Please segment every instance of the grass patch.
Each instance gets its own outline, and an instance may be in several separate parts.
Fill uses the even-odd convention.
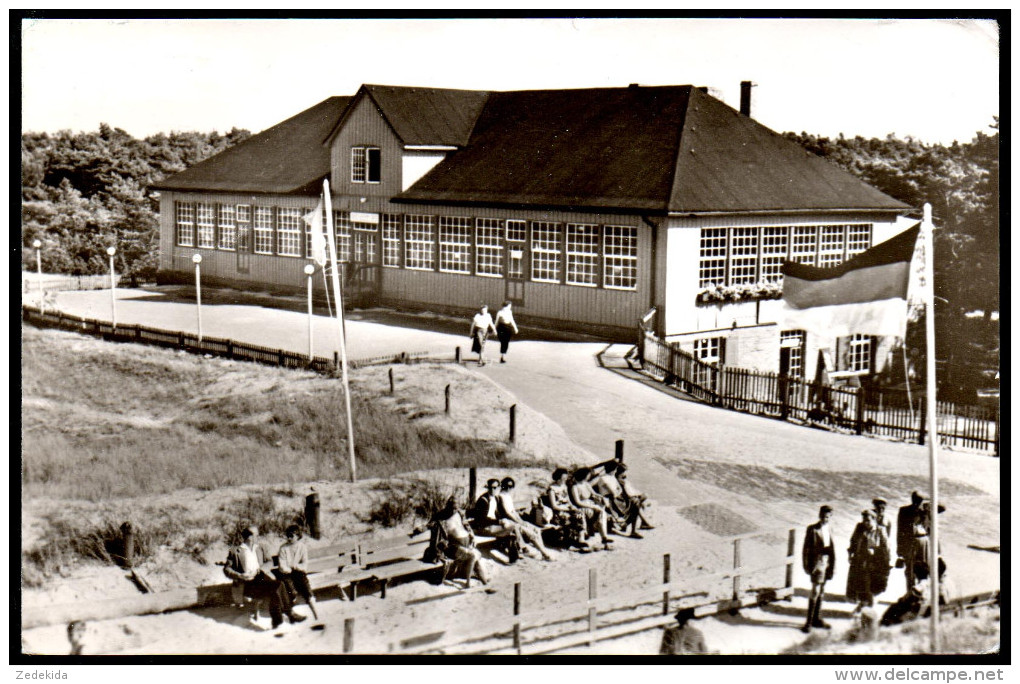
[[[166,493],[185,488],[211,489],[252,484],[280,484],[349,478],[345,419],[339,382],[308,373],[193,356],[139,345],[114,344],[69,333],[23,327],[22,494],[28,499],[39,496],[97,501]],[[408,471],[475,466],[508,467],[514,463],[505,444],[480,440],[467,440],[409,420],[379,405],[364,390],[351,392],[359,478],[387,477]]]
[[[366,522],[392,528],[412,517],[428,520],[437,512],[443,508],[448,497],[457,493],[454,488],[443,486],[430,480],[418,479],[413,481],[383,482],[376,489],[383,494],[366,516]]]

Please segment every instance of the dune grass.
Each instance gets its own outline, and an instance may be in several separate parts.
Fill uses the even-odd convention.
[[[23,328],[22,496],[98,500],[166,493],[189,487],[208,490],[228,486],[349,478],[345,417],[339,382],[309,373],[192,356],[150,347],[113,344],[68,333]],[[372,398],[354,391],[352,397],[358,478],[389,476],[413,470],[475,466],[507,466],[511,462],[506,445],[482,440],[466,440],[414,422],[378,406]]]

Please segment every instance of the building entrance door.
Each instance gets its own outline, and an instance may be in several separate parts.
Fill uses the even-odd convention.
[[[239,274],[248,274],[250,270],[251,246],[251,213],[250,206],[244,205],[237,206],[236,223],[236,269]]]
[[[380,276],[379,259],[378,224],[362,224],[354,223],[353,228],[353,239],[350,270],[351,284],[354,290],[360,293],[373,294],[377,292]]]
[[[526,270],[524,250],[521,245],[510,244],[507,251],[506,289],[505,298],[510,301],[517,307],[525,306],[525,291],[526,283],[525,274]]]

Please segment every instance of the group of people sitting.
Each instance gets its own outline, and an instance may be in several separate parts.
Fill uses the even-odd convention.
[[[317,605],[307,577],[308,550],[302,539],[302,531],[299,525],[290,525],[285,531],[286,541],[279,547],[276,564],[259,539],[258,528],[252,524],[241,532],[241,543],[231,548],[224,566],[224,574],[233,581],[242,596],[255,601],[253,619],[257,624],[259,605],[267,601],[273,629],[280,627],[287,617],[294,624],[307,619],[293,610],[298,597],[304,598],[311,610],[314,617],[318,619]]]
[[[443,580],[462,573],[457,570],[463,565],[463,588],[469,588],[475,576],[488,589],[489,580],[476,541],[477,536],[494,538],[510,563],[515,563],[521,555],[538,556],[549,562],[556,558],[546,543],[567,547],[575,546],[587,550],[606,548],[613,542],[609,534],[623,534],[630,528],[629,537],[642,538],[639,529],[654,529],[644,514],[648,499],[629,484],[624,463],[613,460],[592,467],[579,467],[572,472],[557,467],[552,474],[552,481],[527,512],[521,513],[514,499],[515,481],[510,477],[488,479],[484,492],[464,515],[457,507],[455,496],[449,497],[444,508],[433,516],[429,524],[432,536],[427,559],[447,562]]]

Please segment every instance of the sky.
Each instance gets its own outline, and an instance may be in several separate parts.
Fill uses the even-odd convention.
[[[753,81],[752,116],[773,130],[881,138],[890,133],[929,142],[969,141],[978,130],[986,131],[999,111],[998,29],[993,21],[920,19],[899,20],[825,19],[488,19],[92,20],[22,20],[22,129],[27,131],[96,130],[102,121],[139,137],[162,131],[226,131],[236,127],[259,132],[327,98],[354,94],[362,83],[495,90],[695,84],[712,88],[713,94],[737,108],[740,80]]]

